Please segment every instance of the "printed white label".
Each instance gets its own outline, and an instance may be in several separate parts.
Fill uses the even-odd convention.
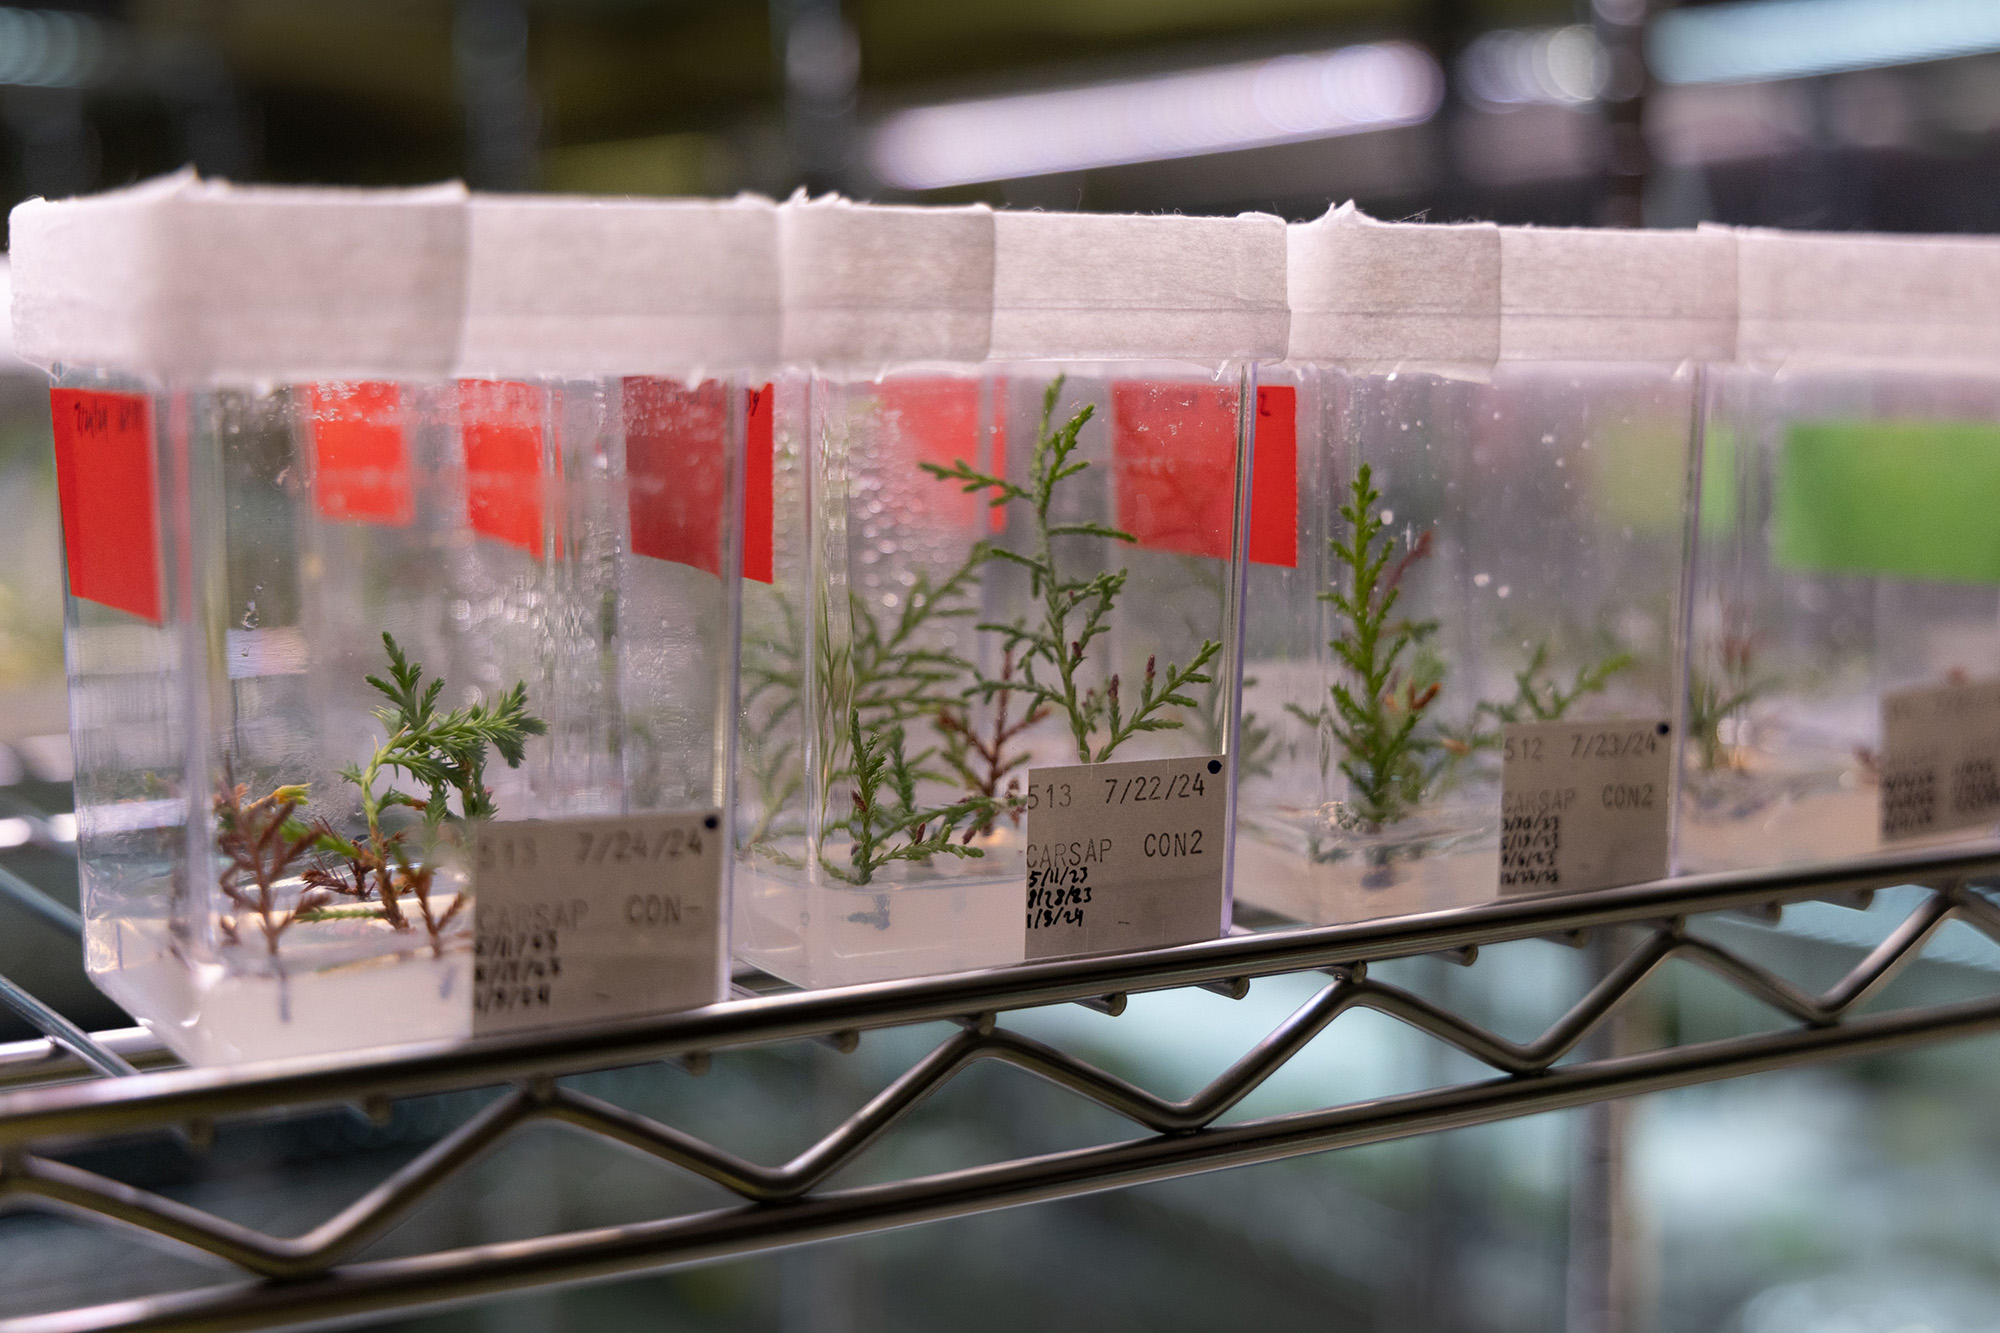
[[[1666,875],[1669,846],[1669,793],[1673,752],[1670,724],[1663,720],[1614,720],[1512,724],[1504,728],[1500,889],[1502,894],[1577,892],[1647,881]]]
[[[1880,774],[1881,839],[1890,842],[1991,823],[2000,817],[2000,681],[1980,681],[1916,688],[1882,695]]]
[[[500,822],[481,827],[473,851],[475,950],[473,1036],[482,1036],[660,1013],[712,1003],[721,991],[720,888],[723,852],[718,811]]]
[[[1035,769],[1030,772],[1027,806],[1026,957],[1031,960],[1151,948],[1215,938],[1222,928],[1225,857],[1226,769],[1221,757],[1202,756]]]

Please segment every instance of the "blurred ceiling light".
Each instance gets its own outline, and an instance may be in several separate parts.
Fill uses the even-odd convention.
[[[888,116],[874,132],[870,158],[879,177],[901,188],[926,189],[1200,155],[1420,123],[1434,114],[1443,99],[1443,75],[1431,55],[1411,44],[1391,42],[1083,87],[913,108]]]
[[[1494,106],[1541,105],[1578,106],[1594,101],[1601,93],[1608,74],[1608,62],[1589,26],[1576,25],[1536,31],[1504,30],[1486,33],[1472,41],[1457,62],[1461,86],[1473,100]]]
[[[1800,77],[1958,57],[2000,50],[2000,4],[1992,0],[1755,0],[1751,2],[1669,10],[1658,17],[1648,37],[1648,62],[1658,79],[1671,84],[1742,83]]]
[[[74,87],[92,82],[103,64],[107,46],[105,25],[89,15],[0,7],[0,84],[29,86]]]

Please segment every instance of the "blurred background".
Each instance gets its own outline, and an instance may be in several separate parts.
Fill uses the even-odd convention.
[[[110,0],[58,9],[0,8],[0,191],[8,202],[109,188],[182,166],[243,181],[379,185],[463,178],[477,188],[665,195],[836,189],[855,196],[1098,210],[1317,214],[1350,197],[1377,217],[1685,227],[1704,221],[1842,230],[1991,231],[2000,223],[2000,4],[1993,0],[1769,0],[1667,7],[1636,0],[992,0]],[[2000,1328],[2000,1044],[1985,1042],[1741,1082],[1009,1213],[602,1288],[519,1299],[406,1325],[431,1330],[1259,1329],[1922,1333]],[[17,363],[0,373],[0,869],[75,903],[61,650],[61,558],[43,388]],[[300,1231],[342,1206],[479,1102],[473,1095],[405,1102],[385,1127],[339,1116],[228,1129],[200,1156],[165,1140],[97,1151],[85,1163],[261,1227]],[[765,1161],[782,1159],[847,1114],[943,1034],[922,1029],[871,1035],[848,1057],[816,1046],[725,1055],[703,1082],[669,1068],[601,1075],[595,1090]],[[663,1167],[542,1130],[514,1142],[376,1248],[391,1253],[609,1223],[725,1202]],[[1072,1007],[1022,1016],[1020,1025],[1172,1096],[1210,1079],[1310,993],[1309,978],[1277,978],[1236,1003],[1202,992],[1140,998],[1117,1020]],[[984,1068],[951,1086],[844,1183],[1102,1141],[1127,1129],[1018,1073]],[[0,1216],[0,1317],[217,1280],[197,1262],[40,1217]],[[1355,1014],[1236,1113],[1254,1116],[1484,1075],[1378,1016]],[[1555,943],[1492,949],[1471,969],[1420,959],[1389,974],[1517,1040],[1536,1034],[1582,991],[1588,959]],[[1818,905],[1732,926],[1728,942],[1817,987],[1849,968],[1911,905],[1885,894],[1868,913]],[[84,982],[73,937],[0,899],[0,969],[93,1029],[129,1022]],[[1775,1018],[1704,977],[1677,972],[1650,987],[1619,1040],[1692,1039],[1777,1028]],[[1990,988],[2000,950],[1954,925],[1883,1002],[1945,999]],[[0,1015],[0,1042],[29,1035]]]
[[[1762,0],[1667,7],[1641,0],[707,0],[106,0],[62,9],[0,8],[0,185],[9,201],[113,186],[183,165],[242,180],[385,185],[462,177],[476,187],[658,194],[836,188],[867,198],[981,199],[1018,206],[1218,212],[1260,207],[1300,218],[1350,196],[1380,216],[1685,226],[1701,220],[1838,228],[1951,231],[1990,228],[2000,206],[2000,10],[1987,0]]]

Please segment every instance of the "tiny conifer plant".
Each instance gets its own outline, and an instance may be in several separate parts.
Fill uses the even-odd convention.
[[[1722,741],[1723,723],[1741,718],[1753,704],[1771,688],[1771,683],[1755,676],[1757,645],[1753,636],[1741,633],[1725,635],[1719,646],[1722,670],[1718,675],[1697,665],[1690,671],[1687,730],[1695,744],[1702,772],[1738,771],[1745,765],[1741,750]]]
[[[1578,668],[1568,688],[1548,676],[1549,644],[1543,641],[1535,646],[1527,666],[1515,674],[1516,696],[1503,704],[1484,700],[1474,710],[1502,725],[1529,722],[1558,721],[1565,718],[1570,708],[1586,696],[1604,692],[1613,676],[1630,669],[1636,660],[1628,653],[1614,654],[1598,662]]]
[[[984,548],[986,558],[1014,563],[1029,571],[1030,594],[1040,602],[1040,619],[980,623],[979,630],[1000,635],[1008,670],[998,679],[978,675],[967,697],[990,701],[1003,694],[1024,696],[1031,712],[1045,709],[1065,719],[1081,763],[1103,763],[1136,734],[1181,728],[1184,722],[1166,711],[1200,706],[1185,690],[1213,681],[1208,669],[1221,653],[1220,642],[1205,639],[1186,666],[1168,664],[1164,671],[1149,657],[1136,701],[1125,696],[1115,672],[1102,690],[1084,686],[1084,669],[1092,644],[1106,632],[1130,571],[1103,571],[1084,577],[1067,576],[1055,553],[1057,538],[1089,537],[1133,544],[1133,535],[1098,522],[1052,522],[1051,511],[1061,484],[1087,471],[1090,463],[1074,457],[1082,429],[1094,412],[1087,404],[1058,427],[1054,415],[1064,382],[1059,376],[1047,388],[1026,485],[981,472],[960,459],[948,467],[928,462],[921,465],[938,479],[960,483],[967,492],[989,494],[994,508],[1018,502],[1030,509],[1035,543],[1027,555],[992,545]]]
[[[877,737],[863,731],[859,709],[850,710],[848,740],[853,758],[852,812],[841,825],[850,836],[849,867],[822,860],[834,877],[857,885],[870,883],[878,870],[894,861],[926,862],[939,855],[961,858],[982,858],[984,850],[968,845],[981,827],[991,823],[1001,804],[978,794],[941,807],[919,807],[916,789],[920,780],[942,780],[944,775],[922,770],[935,751],[925,750],[908,757],[903,725],[893,724]]]
[[[1482,752],[1500,750],[1504,743],[1504,727],[1519,723],[1561,721],[1584,697],[1604,692],[1613,676],[1632,668],[1636,661],[1629,653],[1618,653],[1577,669],[1568,687],[1553,677],[1549,669],[1550,645],[1545,641],[1536,644],[1525,667],[1515,673],[1516,692],[1512,699],[1502,702],[1483,700],[1475,705],[1472,725],[1465,729],[1439,728],[1440,743],[1449,757],[1445,772],[1447,779],[1456,771],[1454,765]]]
[[[1405,656],[1436,632],[1436,623],[1396,617],[1401,582],[1411,566],[1430,555],[1432,536],[1428,530],[1398,555],[1396,539],[1376,507],[1382,495],[1373,486],[1372,468],[1363,463],[1350,486],[1350,499],[1339,510],[1348,527],[1348,541],[1333,540],[1330,547],[1343,575],[1334,588],[1319,595],[1337,611],[1342,629],[1329,644],[1351,678],[1331,685],[1331,703],[1313,711],[1287,706],[1300,720],[1329,731],[1342,754],[1338,768],[1349,781],[1354,815],[1365,832],[1375,832],[1406,817],[1420,802],[1434,770],[1439,740],[1420,727],[1442,687],[1436,671],[1418,672],[1405,663]]]
[[[282,785],[263,797],[251,800],[248,786],[225,779],[214,798],[217,849],[225,860],[218,877],[218,886],[235,910],[220,921],[225,939],[240,943],[239,926],[247,920],[255,922],[269,955],[276,957],[282,935],[303,916],[317,912],[332,900],[325,892],[309,889],[292,897],[290,907],[281,907],[284,882],[305,867],[324,841],[321,829],[296,817],[309,797],[305,785]]]
[[[1516,673],[1513,697],[1476,703],[1469,727],[1450,728],[1429,716],[1444,687],[1445,663],[1428,645],[1438,622],[1397,616],[1403,581],[1412,567],[1432,554],[1430,530],[1400,545],[1381,510],[1371,467],[1359,467],[1341,511],[1348,538],[1330,543],[1339,572],[1334,589],[1319,595],[1336,610],[1340,632],[1330,645],[1348,677],[1330,686],[1330,703],[1312,711],[1288,703],[1287,710],[1337,746],[1350,794],[1338,822],[1365,834],[1376,834],[1406,819],[1458,777],[1460,765],[1481,752],[1500,749],[1507,724],[1561,720],[1582,698],[1605,691],[1611,678],[1635,665],[1632,656],[1620,652],[1578,669],[1567,683],[1552,675],[1548,643],[1536,645],[1526,665]],[[1421,855],[1420,845],[1395,852],[1381,846],[1369,848],[1370,885],[1386,884],[1391,855]],[[1312,855],[1323,855],[1315,836]]]
[[[490,751],[514,768],[524,760],[527,738],[547,731],[544,722],[527,711],[525,683],[518,682],[493,702],[440,711],[441,677],[425,685],[422,666],[410,660],[391,635],[382,635],[390,665],[387,679],[370,674],[365,681],[391,705],[374,711],[387,733],[365,765],[348,765],[341,777],[359,789],[365,831],[359,839],[345,838],[325,818],[298,819],[309,797],[305,784],[285,785],[259,801],[247,802],[245,786],[227,783],[216,799],[218,849],[230,860],[222,879],[222,890],[240,910],[223,928],[232,940],[245,913],[257,916],[270,953],[276,956],[279,936],[294,924],[342,918],[379,918],[399,932],[416,928],[402,901],[408,894],[435,955],[442,956],[445,931],[469,900],[461,893],[442,909],[430,899],[436,867],[422,860],[422,847],[412,847],[411,828],[388,829],[384,817],[396,808],[416,812],[426,843],[435,844],[457,820],[486,820],[496,813],[492,793],[484,781]],[[278,882],[295,872],[302,887],[283,912],[276,908]],[[391,773],[401,773],[423,789],[422,796],[386,784]],[[354,906],[334,906],[342,898]]]

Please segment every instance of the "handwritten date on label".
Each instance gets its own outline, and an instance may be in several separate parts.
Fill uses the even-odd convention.
[[[1673,750],[1670,724],[1659,720],[1608,720],[1588,723],[1556,722],[1507,725],[1503,738],[1500,889],[1503,894],[1583,891],[1663,877],[1667,870],[1670,780]]]
[[[1882,699],[1880,774],[1880,833],[1885,843],[1992,824],[2000,818],[2000,680],[1950,683],[1886,693]]]
[[[665,1012],[713,1002],[722,983],[720,885],[722,854],[719,811],[506,822],[482,827],[473,851],[474,950],[473,1033],[477,1036]]]
[[[1026,828],[1027,858],[1026,915],[1029,960],[1154,947],[1215,937],[1222,927],[1226,796],[1225,760],[1214,755],[1038,769],[1029,773]]]

